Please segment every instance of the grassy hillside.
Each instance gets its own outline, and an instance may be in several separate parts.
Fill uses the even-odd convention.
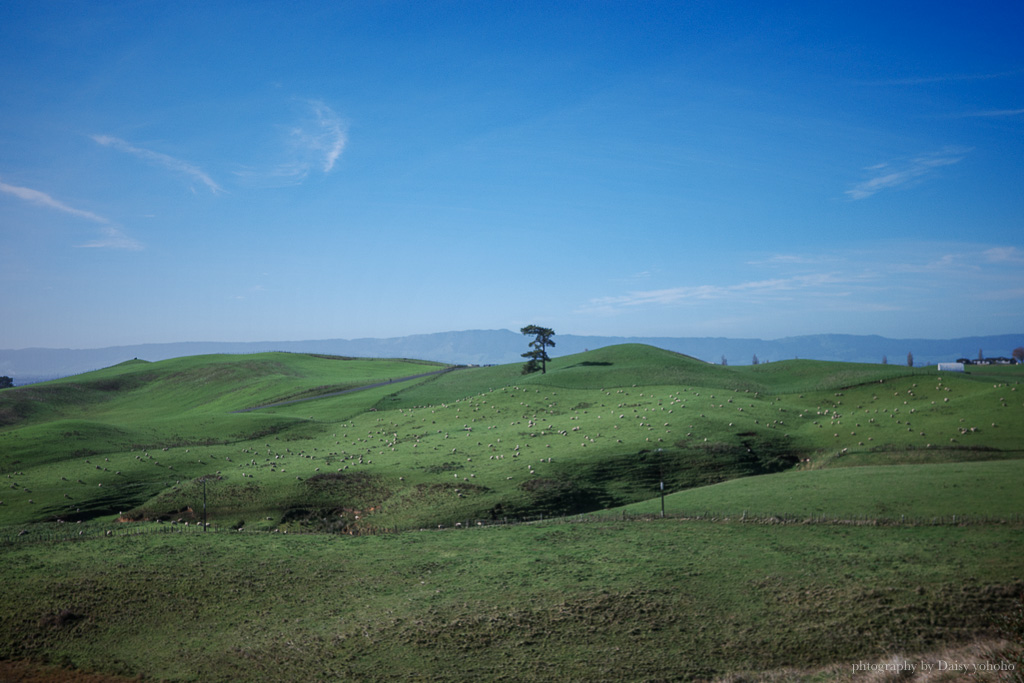
[[[0,578],[9,589],[0,611],[0,659],[35,658],[65,666],[178,681],[345,680],[705,680],[731,672],[820,667],[910,653],[998,634],[991,619],[1020,592],[1020,528],[890,528],[691,523],[666,520],[640,523],[555,524],[402,534],[340,540],[328,535],[278,535],[219,532],[112,538],[53,546],[25,544],[5,549]]]
[[[666,515],[703,515],[709,513],[719,517],[792,518],[815,521],[832,519],[854,521],[865,519],[883,522],[929,523],[934,520],[949,522],[955,514],[964,524],[994,518],[1009,521],[1024,521],[1024,460],[995,461],[825,469],[812,471],[796,470],[753,478],[739,479],[667,495],[665,505]],[[632,514],[660,514],[660,499],[650,499],[615,510]]]
[[[0,432],[0,472],[7,476],[10,493],[1,499],[0,524],[64,519],[72,521],[117,515],[182,481],[214,475],[238,449],[234,445],[267,438],[304,439],[321,431],[308,418],[268,412],[234,412],[252,407],[320,395],[439,370],[444,366],[418,362],[305,356],[296,354],[257,354],[250,356],[200,356],[153,363],[133,361],[82,376],[0,392],[0,418],[6,425]],[[379,389],[336,397],[335,405],[360,414],[383,395]]]
[[[2,392],[0,406],[8,424],[0,433],[0,466],[10,482],[0,510],[0,525],[103,518],[168,519],[195,513],[197,478],[206,479],[207,513],[215,523],[343,530],[417,528],[460,521],[585,512],[639,502],[653,496],[662,480],[670,492],[782,470],[861,465],[956,462],[1021,457],[1024,440],[1019,374],[1008,367],[998,379],[967,374],[940,376],[930,369],[795,361],[740,367],[716,366],[647,346],[626,345],[555,359],[548,373],[521,376],[518,365],[466,369],[353,393],[282,405],[276,404],[422,373],[438,367],[408,362],[342,359],[285,354],[195,357],[154,363],[132,362],[80,377]]]
[[[1019,368],[987,368],[960,374],[893,366],[792,361],[740,367],[717,366],[644,345],[625,345],[557,358],[545,374],[521,375],[518,365],[459,369],[423,377],[443,366],[399,360],[346,359],[286,354],[192,357],[152,363],[135,361],[66,380],[0,391],[0,539],[6,559],[0,574],[13,597],[0,608],[0,659],[31,659],[106,672],[184,680],[369,678],[688,679],[791,666],[814,667],[995,637],[997,616],[1010,612],[1024,572],[1020,513],[1024,511],[1024,403]],[[668,520],[624,521],[620,511],[658,513],[659,482],[666,482]],[[574,515],[574,524],[489,526],[539,516]],[[681,519],[707,512],[733,520],[719,524]],[[183,533],[205,517],[212,533]],[[804,524],[765,524],[772,516]]]

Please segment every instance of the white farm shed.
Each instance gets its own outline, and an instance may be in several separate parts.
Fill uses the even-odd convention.
[[[941,372],[945,371],[948,372],[963,372],[965,371],[963,363],[955,362],[949,362],[945,363],[938,363],[938,370]]]

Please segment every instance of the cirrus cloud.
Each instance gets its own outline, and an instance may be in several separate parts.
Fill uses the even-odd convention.
[[[111,225],[101,227],[101,236],[90,242],[84,244],[78,245],[81,248],[96,248],[119,249],[137,251],[143,249],[142,243],[127,235],[118,228]]]
[[[162,153],[135,146],[121,139],[107,135],[92,135],[91,138],[98,144],[120,150],[156,164],[172,171],[183,174],[204,184],[209,190],[215,194],[224,192],[223,188],[201,169],[187,162]]]
[[[248,165],[234,172],[237,178],[250,185],[276,187],[302,184],[313,172],[319,170],[323,175],[331,172],[344,151],[348,141],[347,124],[331,107],[319,100],[297,100],[301,106],[294,123],[281,127],[284,132],[282,145],[285,149],[283,157],[272,163]]]
[[[749,297],[768,297],[782,295],[800,290],[819,289],[825,286],[839,284],[840,280],[831,274],[819,273],[738,283],[727,285],[704,285],[686,286],[644,291],[635,291],[622,295],[597,298],[591,300],[586,308],[593,310],[611,311],[617,309],[655,305],[667,305],[698,301],[718,300],[740,296]]]
[[[301,137],[310,149],[321,154],[321,168],[324,173],[330,172],[343,151],[347,141],[347,134],[345,125],[333,110],[321,101],[310,101],[310,105],[316,118],[317,127],[311,133],[301,133]]]
[[[15,186],[0,182],[0,191],[37,205],[46,207],[101,224],[107,224],[111,222],[102,216],[85,210],[77,209],[55,199],[51,196],[41,191],[25,187]]]
[[[958,163],[963,159],[967,150],[950,148],[942,151],[878,164],[864,170],[871,171],[871,177],[856,184],[844,192],[850,199],[857,200],[866,199],[881,191],[908,185],[920,181],[940,168]]]
[[[70,206],[41,191],[26,187],[10,185],[0,181],[0,191],[36,205],[51,209],[96,223],[101,225],[101,236],[94,241],[78,246],[93,248],[107,248],[133,250],[141,250],[143,247],[141,243],[125,234],[108,219],[98,214]]]

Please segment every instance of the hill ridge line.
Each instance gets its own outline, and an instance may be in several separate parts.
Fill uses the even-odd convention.
[[[383,338],[336,339],[293,341],[155,343],[86,349],[25,348],[0,350],[0,374],[12,377],[16,385],[75,375],[115,365],[134,358],[156,361],[194,355],[281,352],[334,355],[365,358],[405,358],[459,365],[486,365],[518,362],[527,343],[522,334],[505,329],[456,331]],[[649,337],[558,335],[555,357],[626,343],[641,343],[684,354],[712,364],[748,365],[756,355],[760,362],[799,359],[881,364],[884,358],[894,365],[902,365],[912,353],[917,367],[961,358],[977,358],[980,350],[987,356],[1010,356],[1014,348],[1024,345],[1024,332],[940,340],[926,339],[895,339],[872,335],[827,334],[795,336],[772,340],[716,337]]]

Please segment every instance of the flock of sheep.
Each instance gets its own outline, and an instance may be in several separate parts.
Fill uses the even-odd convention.
[[[938,379],[935,398],[925,398],[916,383],[895,392],[894,399],[902,399],[902,406],[871,409],[871,405],[844,406],[842,391],[815,408],[794,409],[794,401],[743,390],[635,387],[599,390],[600,403],[596,403],[594,390],[506,387],[448,403],[367,413],[328,427],[334,432],[303,442],[306,447],[293,451],[286,440],[202,448],[198,457],[191,455],[190,448],[164,449],[158,459],[148,451],[107,455],[100,464],[83,457],[76,470],[84,466],[93,473],[76,478],[78,486],[87,486],[86,477],[94,481],[97,488],[122,485],[133,479],[151,478],[139,474],[139,465],[165,469],[176,485],[184,478],[214,474],[227,478],[232,472],[248,480],[291,473],[299,482],[322,471],[343,473],[373,468],[379,474],[398,472],[422,481],[426,475],[413,473],[453,459],[462,464],[448,476],[461,481],[475,480],[495,484],[554,474],[552,466],[599,452],[619,454],[683,443],[723,439],[753,428],[779,430],[788,434],[803,429],[832,427],[837,446],[828,457],[844,457],[853,448],[870,448],[877,434],[891,441],[894,431],[903,430],[924,440],[920,447],[931,448],[935,443],[924,430],[915,428],[920,409],[950,402],[951,388]],[[34,504],[30,489],[18,481],[17,472],[8,475],[10,490],[18,492],[18,500]],[[949,442],[981,432],[979,426],[957,424]],[[78,509],[75,498],[89,497],[71,490],[62,491],[67,513]],[[69,479],[61,475],[59,486],[64,487]],[[130,472],[126,457],[136,461]]]

